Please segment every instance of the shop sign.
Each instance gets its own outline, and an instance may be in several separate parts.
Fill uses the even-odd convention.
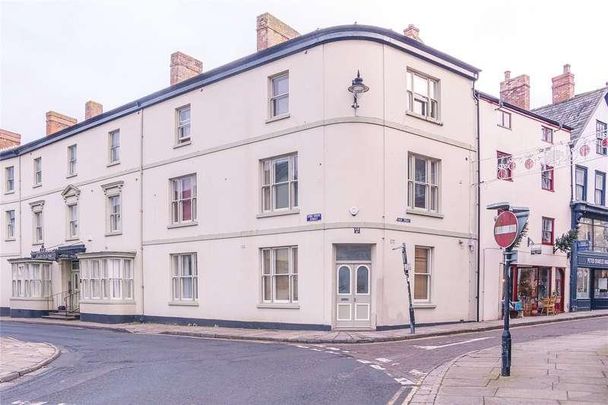
[[[542,246],[543,245],[537,244],[531,246],[531,255],[535,255],[542,254]]]
[[[588,251],[590,246],[590,241],[588,240],[578,240],[577,243],[577,247],[578,251]]]
[[[597,268],[608,268],[608,256],[596,256],[582,255],[578,255],[577,261],[578,267]]]

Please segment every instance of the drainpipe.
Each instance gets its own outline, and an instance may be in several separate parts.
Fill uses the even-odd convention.
[[[473,84],[473,95],[476,105],[476,133],[477,161],[476,165],[477,177],[476,185],[477,201],[477,210],[476,214],[477,224],[477,254],[476,260],[477,264],[476,277],[476,321],[480,322],[480,274],[481,252],[480,246],[481,218],[481,202],[480,179],[480,172],[481,168],[480,157],[480,102],[475,89],[475,81]]]
[[[142,306],[141,311],[140,322],[144,322],[145,306],[145,291],[144,276],[145,272],[144,267],[144,249],[143,245],[144,227],[143,209],[144,175],[143,171],[144,141],[144,109],[140,108],[139,112],[140,116],[140,166],[139,170],[140,180],[140,251],[141,255],[140,259],[141,267],[141,300]]]
[[[576,291],[576,285],[577,263],[578,250],[577,243],[574,243],[570,253],[570,274],[569,285],[570,289],[569,294],[569,307],[570,312],[577,312]],[[573,141],[569,141],[570,161],[570,201],[571,229],[575,229],[577,226],[577,219],[573,204],[574,200],[574,190],[573,192],[574,183],[573,179],[574,173],[573,151],[575,144]]]

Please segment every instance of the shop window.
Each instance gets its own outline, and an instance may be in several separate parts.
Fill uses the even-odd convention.
[[[585,268],[578,268],[577,271],[576,299],[589,299],[590,295],[589,294],[589,269]]]
[[[604,299],[608,298],[608,270],[594,270],[594,298]]]

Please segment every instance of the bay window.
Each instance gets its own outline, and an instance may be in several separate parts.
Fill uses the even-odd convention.
[[[134,254],[124,253],[121,255],[114,255],[103,252],[101,253],[87,253],[79,255],[80,261],[81,296],[83,300],[101,300],[99,301],[133,300],[134,289],[133,270],[133,258]]]
[[[42,261],[38,262],[34,261],[22,262],[11,261],[12,285],[12,298],[45,298],[51,296],[51,279],[50,262]]]
[[[298,249],[295,245],[290,247],[285,247],[265,248],[261,249],[262,275],[262,302],[267,303],[298,303]]]

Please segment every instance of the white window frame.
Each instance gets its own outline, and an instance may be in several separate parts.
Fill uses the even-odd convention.
[[[43,210],[44,206],[44,201],[37,201],[30,203],[30,205],[32,212],[32,240],[34,245],[39,245],[44,243],[44,214]]]
[[[120,130],[116,129],[108,133],[108,165],[120,164]],[[116,143],[114,142],[116,139]]]
[[[34,262],[15,262],[11,263],[11,296],[14,298],[46,298],[50,296],[52,292],[50,262]]]
[[[290,115],[289,100],[289,71],[285,71],[274,75],[268,78],[269,88],[269,99],[268,103],[269,113],[269,118],[271,119],[283,117]],[[274,94],[274,82],[283,79],[287,80],[287,92]],[[277,101],[287,99],[287,112],[277,113],[276,109]]]
[[[121,235],[123,229],[122,224],[123,220],[122,211],[122,188],[125,182],[121,181],[112,183],[103,185],[102,186],[106,198],[105,207],[106,236]],[[114,200],[118,200],[118,209],[115,213],[113,202]]]
[[[425,303],[431,302],[432,296],[432,287],[433,259],[433,247],[427,246],[422,246],[416,245],[414,248],[414,268],[412,272],[413,276],[414,291],[413,298],[414,302]],[[416,264],[416,249],[423,249],[427,251],[426,273],[418,273],[415,268]],[[426,277],[427,281],[427,291],[426,293],[427,297],[423,299],[415,298],[416,284],[416,276],[422,276]]]
[[[439,214],[441,211],[441,160],[414,153],[408,153],[408,171],[407,200],[408,208],[414,210]],[[425,187],[425,207],[416,207],[415,196],[416,185]],[[415,175],[415,164],[417,159],[425,162],[425,182],[416,180]],[[436,207],[432,207],[432,195],[434,191],[436,202]],[[432,182],[433,167],[435,167],[435,183]]]
[[[299,192],[298,156],[296,152],[290,154],[264,159],[260,161],[260,177],[261,185],[260,208],[262,213],[281,212],[295,210],[299,207],[299,201],[300,197]],[[277,192],[277,188],[283,186],[287,186],[288,198],[288,203],[286,207],[277,208],[276,204]],[[288,164],[288,172],[287,181],[276,183],[276,164],[285,162]]]
[[[607,177],[608,177],[607,173],[597,170],[595,171],[594,180],[595,185],[594,188],[594,203],[597,205],[607,205],[606,190],[607,184],[608,182]],[[598,184],[598,179],[601,179],[601,184]]]
[[[175,119],[176,125],[175,134],[175,144],[179,146],[187,144],[191,142],[191,106],[192,105],[189,104],[176,108],[175,113]],[[187,111],[190,118],[181,120],[181,113]]]
[[[76,176],[77,174],[77,146],[78,145],[74,144],[67,147],[67,176],[69,177]]]
[[[608,146],[603,146],[603,141],[608,138],[608,124],[599,120],[596,120],[596,153],[604,156],[608,155]]]
[[[42,184],[42,157],[38,157],[33,159],[34,173],[34,187],[39,186]]]
[[[73,202],[66,205],[66,211],[67,215],[66,220],[66,240],[74,240],[78,239],[79,235],[79,208],[77,202]]]
[[[80,258],[80,276],[81,284],[80,293],[83,300],[88,301],[104,301],[108,302],[117,301],[133,301],[134,297],[134,276],[133,257],[112,256]]]
[[[441,114],[440,97],[440,81],[439,79],[412,69],[407,69],[406,76],[406,82],[408,101],[408,113],[420,117],[433,121],[440,121]],[[426,94],[416,92],[414,83],[416,78],[417,79],[426,81]],[[423,106],[424,113],[419,113],[415,111],[415,102],[420,102]],[[432,88],[434,88],[434,94],[432,94]]]
[[[260,249],[260,259],[261,277],[260,294],[261,302],[265,304],[297,304],[299,301],[299,293],[298,288],[299,284],[298,246],[282,246],[278,247],[269,247]],[[287,249],[288,265],[288,273],[276,273],[276,257],[277,251]],[[276,291],[276,277],[288,277],[288,299],[278,299]],[[268,279],[270,297],[266,293],[266,283]],[[269,264],[266,263],[266,256],[269,260]]]
[[[5,212],[6,226],[6,234],[5,239],[8,240],[15,240],[16,222],[16,210],[12,209],[13,210],[6,210]]]
[[[5,186],[5,193],[11,193],[15,191],[15,173],[14,166],[9,166],[5,167],[5,179],[6,177]]]
[[[574,175],[575,179],[574,180],[574,184],[575,190],[574,194],[575,200],[580,201],[587,201],[587,186],[588,170],[585,166],[575,166]],[[582,183],[578,183],[578,176],[579,173],[583,176]],[[578,193],[579,189],[581,190],[581,194],[580,199]]]
[[[197,253],[193,252],[188,252],[186,253],[176,253],[170,255],[170,269],[171,267],[170,280],[171,292],[170,296],[172,302],[198,302],[198,272]],[[184,286],[186,280],[190,280],[192,296],[190,297],[184,297]],[[191,269],[191,274],[185,274],[184,261],[186,257],[190,257]]]
[[[170,222],[172,225],[191,224],[197,224],[197,175],[194,173],[170,179],[169,181],[170,195],[170,204],[169,208],[170,212]],[[185,179],[190,179],[191,187],[191,194],[190,198],[183,198],[183,183]],[[184,202],[190,201],[191,210],[190,215],[191,219],[187,220],[184,220]]]

